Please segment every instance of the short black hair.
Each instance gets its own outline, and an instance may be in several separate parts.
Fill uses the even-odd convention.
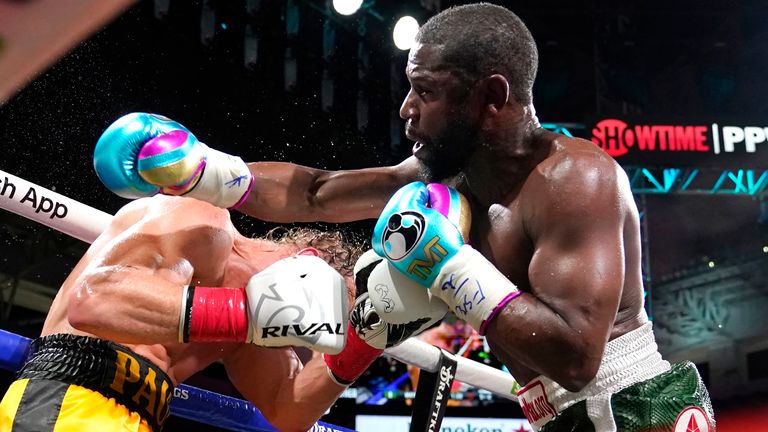
[[[532,89],[538,67],[538,54],[535,42],[529,30],[519,17],[506,8],[488,3],[478,3],[452,7],[430,18],[420,29],[416,37],[416,41],[423,44],[442,45],[442,64],[463,79],[473,82],[497,73],[506,77],[510,85],[510,92],[520,104],[530,104],[532,99]]]

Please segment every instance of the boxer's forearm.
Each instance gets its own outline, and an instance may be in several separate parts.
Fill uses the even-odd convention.
[[[310,430],[312,426],[338,398],[345,388],[332,381],[327,373],[326,365],[321,356],[315,355],[304,367],[300,373],[293,380],[287,380],[281,389],[277,397],[279,407],[274,414],[273,423],[280,431],[303,431]],[[296,413],[303,413],[298,417]]]
[[[534,296],[524,293],[513,300],[490,322],[487,328],[486,337],[495,355],[505,364],[521,364],[539,374],[547,376],[571,391],[578,391],[594,377],[599,366],[604,345],[595,341],[590,341],[588,335],[592,331],[580,330],[579,324],[566,322],[564,318]]]
[[[269,422],[280,431],[307,431],[335,401],[345,388],[333,382],[328,375],[322,356],[317,354],[302,367],[301,362],[292,349],[269,349],[252,345],[244,345],[223,359],[229,378],[241,394],[255,405]]]
[[[314,221],[345,222],[378,217],[389,197],[403,184],[416,178],[419,174],[414,161],[409,160],[397,166],[351,170],[327,171],[293,164],[276,162],[258,162],[249,164],[250,170],[254,177],[253,188],[245,202],[238,208],[241,212],[260,219],[281,223]]]
[[[245,213],[263,220],[278,222],[318,221],[343,222],[377,217],[388,197],[401,185],[417,179],[419,172],[419,165],[413,156],[398,166],[344,171],[329,171],[285,163],[259,162],[246,165],[240,157],[224,153],[202,143],[181,124],[159,115],[146,113],[131,113],[120,118],[107,128],[98,141],[94,154],[94,166],[99,177],[110,190],[126,198],[148,197],[158,193],[186,196],[211,203],[220,208],[236,208]]]
[[[141,343],[152,344],[178,342],[179,320],[184,285],[177,283],[127,267],[107,266],[90,272],[78,281],[69,300],[68,319],[72,327],[99,337],[125,343],[137,344]]]

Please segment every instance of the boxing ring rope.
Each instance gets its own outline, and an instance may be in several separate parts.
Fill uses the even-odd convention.
[[[112,219],[111,215],[13,175],[0,170],[0,207],[52,228],[88,243],[92,243],[106,228]],[[171,413],[180,417],[237,431],[275,431],[253,405],[248,402],[201,389],[181,384],[171,402]],[[512,376],[502,371],[459,356],[455,380],[489,391],[498,396],[517,401],[513,390],[518,386]],[[438,348],[419,340],[411,338],[400,345],[386,350],[386,354],[400,361],[430,372],[436,372],[440,362],[441,352]],[[26,358],[31,340],[0,329],[0,367],[13,371],[19,370]],[[318,421],[312,431],[345,431],[350,430]]]

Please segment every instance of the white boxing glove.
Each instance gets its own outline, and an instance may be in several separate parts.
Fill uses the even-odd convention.
[[[185,287],[181,300],[181,312],[179,322],[179,341],[183,343],[190,342],[246,342],[270,347],[301,346],[325,353],[338,353],[345,347],[349,317],[347,290],[344,278],[323,260],[315,256],[298,255],[277,261],[259,273],[251,277],[246,288],[189,286]]]
[[[341,385],[348,385],[356,380],[385,349],[399,344],[405,340],[429,328],[443,317],[447,311],[447,306],[438,299],[431,300],[427,289],[399,275],[396,269],[390,267],[388,262],[371,250],[363,254],[356,263],[354,272],[357,291],[355,303],[350,316],[347,344],[340,354],[324,356],[331,379]],[[390,323],[385,321],[375,308],[375,304],[381,305],[381,311],[393,312],[399,323]],[[395,288],[394,282],[403,284]],[[390,298],[389,293],[393,293],[394,297]],[[405,304],[399,303],[404,300]]]
[[[386,348],[397,345],[406,339],[422,332],[441,320],[447,313],[448,307],[442,300],[434,296],[425,288],[405,276],[371,249],[360,257],[355,266],[356,281],[362,277],[367,278],[367,304],[359,297],[351,318],[358,335],[370,345],[379,348]],[[357,319],[356,314],[363,317]]]
[[[263,346],[304,346],[323,353],[339,353],[345,345],[348,316],[348,302],[346,285],[343,277],[322,259],[315,256],[299,255],[278,261],[251,278],[246,288],[251,326],[248,341]]]

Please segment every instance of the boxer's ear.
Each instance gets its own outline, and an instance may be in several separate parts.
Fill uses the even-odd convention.
[[[510,87],[506,77],[500,74],[494,74],[484,80],[484,104],[487,108],[489,112],[495,114],[502,110],[509,100],[510,96]]]
[[[320,255],[319,251],[316,249],[312,247],[308,247],[299,251],[296,255],[299,256],[312,256],[319,257]]]

